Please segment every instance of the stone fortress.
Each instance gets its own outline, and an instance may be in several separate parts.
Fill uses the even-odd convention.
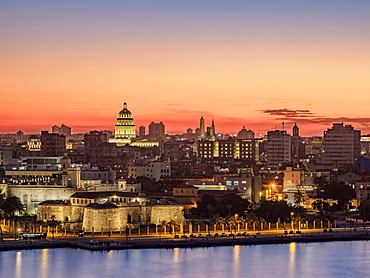
[[[127,192],[112,191],[110,192],[77,192],[71,196],[69,201],[56,200],[46,201],[39,204],[39,209],[38,218],[48,220],[53,219],[60,222],[67,231],[83,230],[86,232],[108,232],[123,231],[127,228],[135,228],[141,225],[160,224],[164,221],[167,222],[171,221],[177,224],[184,224],[184,207],[172,200],[168,199],[164,200],[149,199],[144,194]]]

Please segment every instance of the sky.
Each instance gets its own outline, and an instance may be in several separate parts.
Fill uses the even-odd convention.
[[[214,118],[217,133],[237,133],[243,126],[254,131],[257,136],[266,134],[268,130],[283,129],[290,131],[296,121],[302,136],[322,135],[335,122],[349,123],[364,134],[370,134],[370,1],[317,0],[303,1],[279,0],[207,1],[170,1],[80,0],[68,1],[0,0],[0,133],[14,133],[19,130],[29,133],[51,130],[51,126],[65,124],[72,127],[72,133],[106,129],[113,130],[118,113],[126,101],[137,126],[148,126],[150,122],[164,122],[167,133],[183,133],[188,128],[198,128],[201,115],[205,118],[206,125],[210,126]]]

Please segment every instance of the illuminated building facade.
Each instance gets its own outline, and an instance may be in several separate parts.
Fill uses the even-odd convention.
[[[333,127],[324,132],[324,147],[323,162],[327,164],[341,165],[348,164],[354,164],[356,157],[360,154],[361,150],[360,143],[361,132],[359,130],[355,130],[351,125],[343,125],[343,123],[333,124]]]
[[[114,138],[109,138],[109,143],[114,143],[118,146],[123,146],[128,145],[140,147],[152,147],[160,145],[158,142],[152,141],[140,140],[136,140],[136,132],[132,113],[127,109],[127,103],[123,103],[123,109],[119,113],[117,118],[117,122],[115,126],[115,133]]]

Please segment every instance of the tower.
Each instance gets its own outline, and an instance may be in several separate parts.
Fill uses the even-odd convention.
[[[296,124],[296,122],[292,129],[293,133],[293,136],[299,136],[299,128]]]
[[[200,119],[200,125],[199,136],[202,138],[206,137],[205,136],[205,128],[204,119],[202,116]]]

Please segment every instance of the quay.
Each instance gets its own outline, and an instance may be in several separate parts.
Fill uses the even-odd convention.
[[[207,236],[199,238],[174,239],[169,237],[163,238],[124,238],[120,237],[114,238],[103,237],[73,238],[69,238],[49,240],[17,240],[0,242],[0,251],[33,249],[56,248],[78,248],[93,251],[100,251],[149,248],[184,248],[207,247],[223,246],[244,245],[271,244],[287,244],[292,242],[303,243],[317,242],[336,241],[370,240],[370,233],[366,230],[348,233],[348,231],[320,232],[314,232],[289,235],[281,234],[257,234],[246,236],[223,237]]]

